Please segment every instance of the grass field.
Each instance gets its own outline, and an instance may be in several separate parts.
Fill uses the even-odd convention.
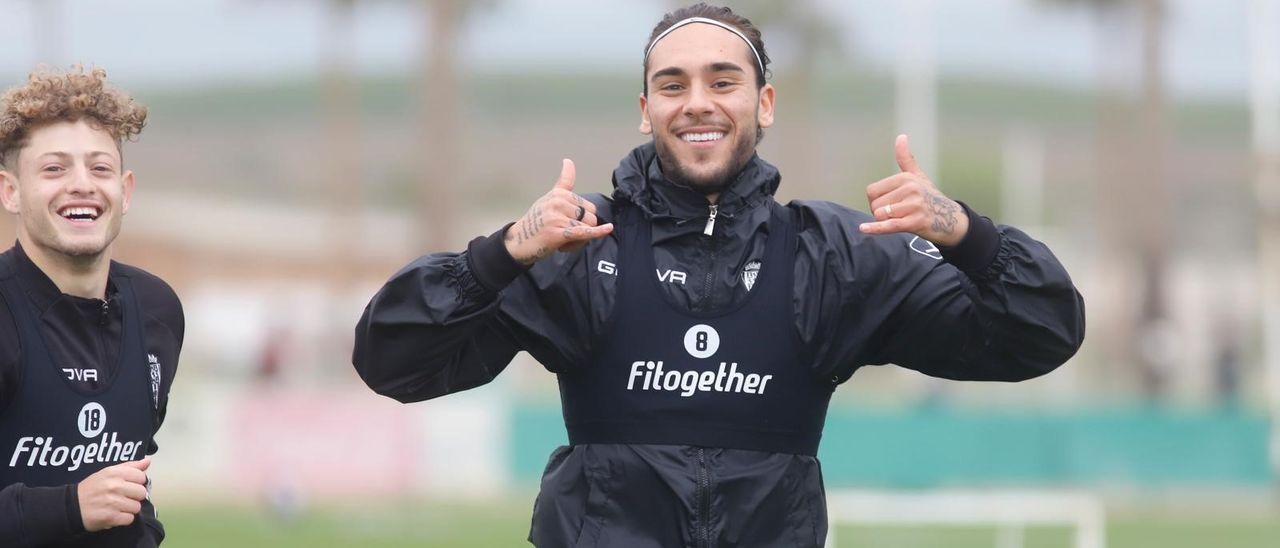
[[[452,505],[415,501],[392,506],[313,509],[290,521],[279,520],[249,507],[170,507],[161,514],[168,533],[165,547],[352,547],[369,548],[412,547],[482,547],[529,546],[525,539],[528,532],[530,501],[514,500],[502,504]],[[1175,513],[1147,514],[1135,513],[1111,516],[1108,525],[1108,548],[1270,548],[1280,546],[1280,516],[1223,517],[1222,513],[1206,519],[1191,511]],[[991,548],[997,546],[995,529],[976,527],[873,527],[841,528],[838,533],[841,548]],[[1033,528],[1026,531],[1024,548],[1070,548],[1070,533],[1064,528]]]

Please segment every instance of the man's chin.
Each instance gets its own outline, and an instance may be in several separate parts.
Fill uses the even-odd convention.
[[[682,162],[677,159],[677,165],[671,178],[677,182],[704,193],[713,193],[721,191],[727,185],[728,173],[727,162],[720,162],[716,164],[698,163],[687,161]]]
[[[60,241],[49,247],[54,251],[67,257],[81,260],[88,259],[93,259],[102,255],[106,250],[109,245],[99,238],[97,239],[68,239]]]

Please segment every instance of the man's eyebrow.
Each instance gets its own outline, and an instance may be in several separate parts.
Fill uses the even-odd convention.
[[[726,72],[733,71],[745,73],[745,70],[740,66],[731,62],[715,62],[708,65],[707,68],[708,72]]]
[[[726,61],[709,63],[704,69],[708,72],[740,72],[745,74],[746,71],[738,64]],[[660,78],[670,76],[683,76],[687,74],[682,68],[673,66],[655,71],[650,77],[650,81],[654,81]]]
[[[672,76],[683,76],[687,73],[682,68],[673,66],[671,67],[667,67],[654,72],[650,77],[650,81],[653,81],[663,77]]]

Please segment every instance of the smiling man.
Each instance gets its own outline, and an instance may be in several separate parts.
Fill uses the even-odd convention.
[[[470,244],[465,252],[427,254],[396,274],[371,300],[356,330],[355,367],[373,390],[408,403],[488,384],[523,349],[558,376],[569,443],[551,454],[534,509],[530,541],[539,546],[822,546],[828,527],[817,453],[830,394],[864,365],[893,363],[937,377],[965,380],[1020,381],[1048,373],[1072,356],[1084,338],[1083,302],[1066,272],[1045,246],[1012,227],[999,226],[942,194],[916,164],[903,135],[892,145],[900,171],[866,186],[870,215],[827,202],[774,200],[781,174],[754,152],[774,118],[775,90],[767,81],[769,60],[758,28],[726,8],[697,4],[665,15],[646,43],[640,131],[653,139],[630,152],[613,174],[613,197],[575,195],[573,163],[565,160],[559,181],[516,222]]]
[[[0,100],[0,193],[5,209],[17,217],[17,243],[0,258],[0,546],[157,546],[165,535],[149,499],[148,466],[156,447],[152,438],[162,421],[183,335],[183,315],[177,296],[164,281],[139,269],[112,261],[112,250],[135,186],[135,175],[125,168],[121,145],[142,130],[148,112],[121,91],[110,86],[102,69],[36,72],[23,85],[10,89]]]

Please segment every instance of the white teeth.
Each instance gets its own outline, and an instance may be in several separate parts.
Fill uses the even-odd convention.
[[[706,132],[704,133],[690,133],[682,135],[682,139],[688,142],[702,142],[719,140],[724,137],[724,132]]]
[[[60,215],[69,219],[82,219],[95,220],[99,215],[98,209],[91,207],[69,207],[60,211]]]

